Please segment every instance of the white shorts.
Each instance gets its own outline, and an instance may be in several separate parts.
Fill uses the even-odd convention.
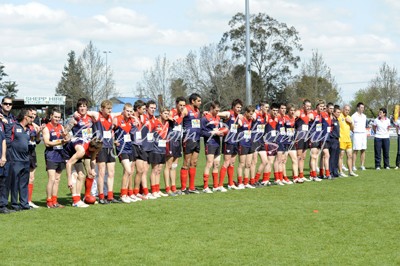
[[[367,133],[353,133],[352,139],[353,145],[353,150],[366,150],[367,148]]]

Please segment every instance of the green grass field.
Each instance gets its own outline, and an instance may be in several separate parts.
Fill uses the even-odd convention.
[[[251,190],[232,191],[225,193],[191,195],[164,198],[129,204],[97,205],[84,209],[70,207],[70,201],[65,174],[60,185],[60,202],[69,205],[66,209],[51,209],[43,208],[0,216],[0,265],[90,265],[94,264],[137,265],[295,265],[400,265],[400,254],[398,243],[400,236],[400,170],[373,170],[373,149],[371,141],[367,153],[367,171],[358,171],[359,177],[342,178],[335,180],[283,186],[275,186]],[[38,146],[39,169],[37,169],[33,202],[45,207],[45,186],[47,179],[43,159],[43,145]],[[204,158],[202,154],[197,173],[197,185],[201,187]],[[115,192],[119,192],[121,168],[118,163]],[[391,142],[391,162],[394,166],[396,143]]]

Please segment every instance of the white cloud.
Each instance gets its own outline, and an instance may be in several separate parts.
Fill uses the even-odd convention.
[[[53,24],[57,23],[65,19],[67,15],[64,11],[60,10],[53,10],[45,5],[36,2],[32,2],[24,5],[0,4],[0,17],[2,22],[2,26],[7,25],[12,25],[14,24],[19,25],[23,24],[33,26]]]

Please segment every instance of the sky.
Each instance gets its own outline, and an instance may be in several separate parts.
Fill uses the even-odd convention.
[[[200,47],[213,43],[218,43],[224,32],[229,30],[228,22],[238,12],[245,12],[245,0],[68,0],[28,1],[18,0],[8,1],[0,0],[0,61],[5,67],[5,71],[9,76],[2,80],[15,81],[18,85],[18,99],[27,96],[52,96],[59,81],[69,52],[73,49],[79,56],[91,40],[99,51],[111,51],[107,55],[107,62],[114,75],[115,84],[121,96],[137,96],[136,85],[143,77],[143,72],[154,65],[156,57],[165,55],[170,62],[184,57],[191,51],[198,51]],[[340,87],[343,101],[350,102],[357,90],[367,87],[369,82],[375,77],[384,62],[397,69],[400,59],[399,45],[400,37],[400,0],[325,0],[250,0],[250,13],[265,13],[279,21],[295,27],[299,33],[304,51],[298,53],[303,63],[309,62],[314,51],[318,51]]]

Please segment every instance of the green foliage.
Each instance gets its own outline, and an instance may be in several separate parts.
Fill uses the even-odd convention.
[[[62,95],[66,96],[66,113],[69,114],[73,112],[75,107],[76,101],[80,98],[85,98],[89,99],[88,95],[84,88],[84,84],[82,71],[83,72],[81,64],[76,58],[74,51],[70,51],[68,54],[67,64],[64,67],[61,78],[56,88],[56,95]]]
[[[14,99],[14,97],[15,99],[19,90],[16,87],[18,86],[15,81],[12,82],[2,82],[0,85],[1,89],[0,92],[0,96],[8,96]]]
[[[187,93],[187,85],[185,84],[183,79],[179,78],[175,79],[173,79],[172,78],[170,87],[171,93],[172,98],[175,100],[176,98],[181,96],[186,97]]]
[[[368,87],[359,91],[355,94],[355,98],[352,102],[352,106],[354,106],[359,102],[363,102],[365,105],[365,112],[368,117],[377,117],[378,112],[380,108],[385,107],[387,110],[389,115],[393,113],[395,105],[400,103],[400,82],[396,67],[391,67],[384,63],[383,63],[374,79],[372,79]]]
[[[12,98],[15,98],[17,95],[18,91],[19,90],[15,88],[18,86],[15,81],[3,81],[2,83],[2,79],[7,76],[8,76],[5,72],[4,70],[5,66],[1,64],[0,65],[0,96],[8,96]]]
[[[301,57],[294,54],[302,49],[297,31],[294,27],[290,27],[263,13],[250,16],[250,36],[251,64],[263,82],[262,98],[274,101],[290,81],[292,68],[297,68]],[[245,40],[246,36],[245,31],[245,15],[242,13],[238,13],[229,21],[230,30],[224,33],[220,43],[220,49],[231,52],[234,59],[241,60],[246,60]]]
[[[321,55],[316,50],[309,62],[303,64],[301,71],[301,75],[295,78],[292,84],[285,88],[284,95],[287,101],[294,101],[294,103],[302,102],[305,99],[309,99],[315,107],[316,102],[322,99],[334,103],[339,104],[341,99],[340,95],[340,91],[333,76],[331,74],[330,69],[325,63]]]

